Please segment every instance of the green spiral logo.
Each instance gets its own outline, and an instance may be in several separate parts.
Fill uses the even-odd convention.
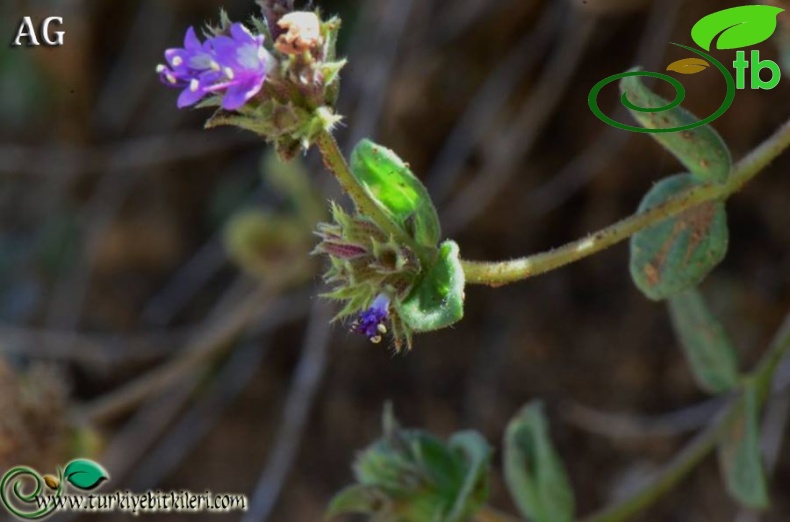
[[[19,466],[8,470],[0,482],[0,499],[7,510],[18,518],[33,520],[45,517],[52,513],[55,508],[54,504],[48,504],[34,511],[25,511],[17,507],[19,503],[38,505],[37,500],[41,495],[45,484],[44,478],[37,472],[31,468],[24,466]],[[63,485],[63,475],[61,470],[58,466],[58,486],[54,494],[57,497],[61,496]],[[29,478],[33,479],[34,487],[32,491],[26,492],[22,489],[30,485]],[[13,493],[13,499],[9,499],[9,492]]]
[[[704,58],[714,65],[720,71],[726,82],[726,93],[725,98],[719,109],[706,118],[688,125],[669,128],[648,128],[620,123],[606,115],[599,107],[597,99],[601,90],[610,83],[632,76],[641,76],[655,78],[669,83],[675,90],[675,98],[670,102],[662,107],[654,108],[639,107],[631,102],[624,92],[621,98],[621,103],[630,110],[639,112],[654,113],[668,111],[678,106],[684,101],[686,92],[682,84],[676,79],[667,74],[643,71],[630,71],[610,76],[597,83],[590,92],[588,98],[588,103],[593,113],[600,119],[611,126],[632,132],[649,133],[666,133],[690,130],[710,123],[718,118],[726,112],[734,101],[736,89],[735,81],[732,75],[724,65],[705,52],[677,43],[672,44],[690,51]]]

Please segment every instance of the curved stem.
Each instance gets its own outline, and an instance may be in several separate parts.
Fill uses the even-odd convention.
[[[419,251],[413,240],[399,227],[391,219],[372,198],[366,189],[356,178],[351,171],[331,132],[322,129],[317,136],[315,142],[320,151],[325,166],[335,177],[343,189],[351,198],[359,212],[372,220],[386,232],[390,234],[399,242],[411,246],[415,251]]]
[[[665,219],[675,216],[703,203],[726,198],[739,190],[785,150],[790,144],[790,120],[763,143],[734,166],[731,174],[725,184],[703,184],[683,192],[652,208],[622,220],[596,233],[572,242],[551,251],[508,261],[497,262],[461,261],[467,283],[484,284],[495,286],[511,283],[553,270],[603,250]]]

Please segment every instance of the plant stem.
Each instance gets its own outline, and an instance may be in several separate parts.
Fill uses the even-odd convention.
[[[323,129],[317,136],[315,142],[321,154],[325,166],[335,177],[343,189],[351,198],[359,212],[373,221],[386,232],[390,234],[400,243],[410,246],[414,251],[419,251],[414,242],[380,207],[372,198],[366,189],[352,173],[331,132]]]
[[[651,483],[622,502],[582,519],[582,522],[621,522],[647,508],[686,477],[715,447],[722,432],[729,424],[733,415],[737,414],[740,393],[730,398],[723,410],[710,425],[693,439],[677,456]],[[784,325],[774,338],[769,349],[763,356],[754,370],[742,382],[753,380],[759,388],[758,400],[762,403],[768,395],[780,362],[790,353],[790,320],[786,320]]]
[[[764,142],[735,165],[725,184],[702,184],[677,195],[654,207],[620,221],[598,232],[548,252],[501,262],[484,262],[461,260],[467,283],[483,284],[498,286],[518,281],[553,270],[603,250],[630,237],[637,232],[648,228],[663,220],[675,216],[704,203],[724,199],[739,190],[785,150],[790,144],[790,120]]]

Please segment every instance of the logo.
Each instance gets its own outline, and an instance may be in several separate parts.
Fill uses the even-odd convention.
[[[95,489],[105,480],[109,479],[109,474],[100,464],[88,459],[76,459],[69,462],[64,469],[57,467],[57,475],[41,475],[35,470],[26,466],[18,466],[11,469],[4,474],[0,483],[0,499],[5,509],[18,518],[30,520],[46,517],[56,509],[57,504],[50,499],[62,497],[65,489],[64,481],[78,490],[87,491]],[[24,491],[25,476],[33,481],[33,490]],[[31,511],[24,511],[20,504],[35,504],[38,508]],[[13,497],[9,498],[8,492],[13,492]],[[45,494],[45,487],[49,490],[49,494]]]
[[[650,128],[620,123],[606,115],[599,107],[597,99],[602,89],[610,83],[631,77],[652,77],[669,83],[675,89],[675,99],[660,107],[641,107],[629,100],[627,91],[622,93],[621,102],[628,110],[645,113],[657,113],[670,110],[678,106],[684,101],[686,93],[682,84],[674,77],[661,73],[633,70],[607,77],[596,84],[589,93],[588,104],[595,115],[609,125],[628,131],[644,133],[663,133],[685,131],[711,123],[725,113],[734,101],[736,90],[748,88],[756,90],[769,90],[777,86],[781,77],[780,67],[772,60],[761,60],[759,50],[752,50],[748,58],[745,50],[738,50],[733,65],[736,72],[735,78],[728,68],[705,51],[710,51],[712,45],[721,50],[740,49],[756,45],[768,39],[776,31],[778,14],[784,9],[766,5],[749,5],[722,10],[703,17],[692,28],[691,37],[700,49],[672,42],[672,44],[697,55],[673,62],[667,67],[667,71],[688,75],[700,73],[714,67],[720,72],[726,83],[725,99],[716,111],[706,118],[681,126],[666,128]],[[762,71],[770,72],[770,79],[764,79]]]
[[[17,466],[7,471],[0,481],[0,501],[5,509],[14,516],[22,520],[38,520],[57,512],[97,513],[122,512],[134,515],[153,513],[195,513],[206,512],[223,513],[247,510],[247,499],[245,495],[234,493],[214,493],[208,490],[197,493],[186,490],[170,491],[152,490],[136,493],[127,490],[96,493],[95,489],[109,478],[109,474],[100,464],[88,459],[76,459],[71,461],[62,469],[58,467],[55,475],[42,475],[32,468],[25,466]]]

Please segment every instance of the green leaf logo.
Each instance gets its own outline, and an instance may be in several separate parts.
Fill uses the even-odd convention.
[[[777,26],[777,15],[785,9],[765,5],[748,5],[722,10],[706,16],[697,22],[692,29],[691,36],[695,43],[708,52],[714,39],[719,36],[716,45],[716,49],[736,49],[756,45],[768,39],[774,32]]]
[[[109,478],[109,474],[102,466],[95,462],[87,459],[78,459],[70,461],[64,471],[64,478],[71,484],[77,488],[84,490],[90,490],[95,488],[103,481]]]

